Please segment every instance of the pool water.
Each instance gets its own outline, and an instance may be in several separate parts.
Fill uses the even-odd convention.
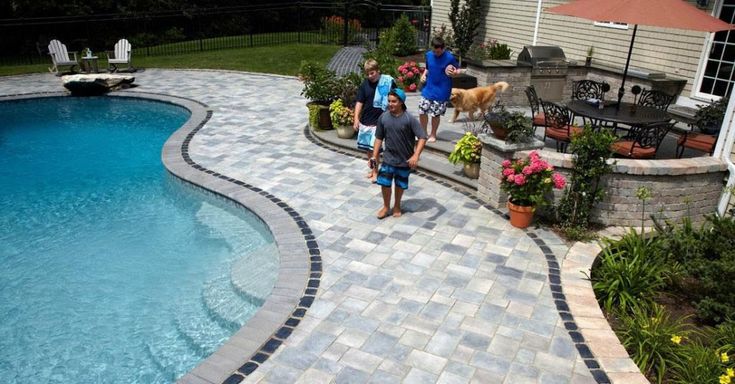
[[[215,350],[255,312],[272,289],[279,260],[271,233],[255,215],[243,208],[187,185],[167,173],[161,162],[161,148],[166,139],[189,118],[188,110],[165,103],[118,97],[75,98],[53,97],[0,103],[0,311],[0,383],[165,383],[174,381]]]

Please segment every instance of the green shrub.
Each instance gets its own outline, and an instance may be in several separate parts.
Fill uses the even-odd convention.
[[[473,59],[481,61],[482,60],[498,60],[509,59],[512,52],[507,44],[499,44],[496,39],[492,39],[486,43],[472,44],[467,53],[467,56]]]
[[[397,59],[393,55],[389,49],[390,47],[383,46],[382,39],[381,44],[375,49],[368,51],[363,54],[364,60],[373,59],[377,61],[380,67],[381,73],[389,75],[396,79],[398,78],[399,74],[397,69],[399,65]],[[362,66],[359,71],[364,72]]]
[[[718,348],[723,348],[729,350],[735,350],[735,321],[729,319],[724,322],[718,325],[715,329],[710,338],[712,345]]]
[[[671,362],[670,374],[672,383],[677,384],[706,383],[718,383],[719,377],[723,372],[722,368],[722,364],[715,349],[703,345],[699,343],[694,343],[685,346],[681,346],[681,352],[677,359]]]
[[[481,0],[464,0],[464,4],[460,7],[460,0],[450,0],[450,12],[448,16],[452,26],[454,38],[454,45],[460,58],[466,57],[469,50],[474,40],[478,33],[477,29],[480,25],[484,16],[482,10],[483,4]]]
[[[327,105],[336,98],[336,73],[317,63],[308,61],[303,61],[299,70],[299,76],[304,84],[301,95],[311,101],[322,103]]]
[[[624,313],[628,313],[639,307],[645,308],[651,306],[654,295],[667,285],[671,272],[670,266],[660,256],[656,237],[643,237],[632,230],[617,241],[602,239],[604,247],[597,266],[592,271],[593,288],[600,303],[608,311],[617,310]]]
[[[622,343],[642,372],[650,377],[654,376],[659,384],[662,381],[667,368],[676,362],[681,360],[682,348],[675,340],[676,336],[684,339],[687,335],[685,319],[671,319],[669,313],[660,305],[654,304],[648,308],[637,307],[629,314],[622,314],[620,318],[622,322],[622,326],[618,333]]]
[[[354,72],[350,72],[335,80],[335,94],[337,99],[341,99],[346,107],[353,108],[356,102],[357,93],[360,85],[362,83],[364,76],[363,77],[364,70],[359,73]]]
[[[710,215],[699,229],[695,229],[688,218],[684,219],[679,227],[667,222],[663,224],[654,222],[662,240],[662,250],[666,257],[687,267],[684,283],[680,288],[681,292],[692,301],[697,309],[697,316],[701,321],[718,324],[728,318],[735,318],[735,285],[735,219],[731,217],[720,217],[716,215]]]
[[[393,53],[398,56],[409,56],[416,52],[417,48],[417,32],[413,25],[410,22],[407,16],[404,13],[394,24],[391,30],[391,36],[395,44]]]
[[[611,155],[610,146],[618,138],[608,130],[593,130],[586,126],[581,134],[573,135],[569,149],[573,155],[573,166],[570,184],[561,199],[556,209],[558,223],[563,228],[575,227],[581,230],[589,228],[591,212],[595,204],[604,197],[604,188],[600,183],[601,178],[611,171],[611,166],[607,161]]]

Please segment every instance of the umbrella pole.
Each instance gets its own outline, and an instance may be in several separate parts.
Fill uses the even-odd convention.
[[[624,87],[626,79],[633,47],[636,34],[637,30],[637,24],[635,24],[629,48],[628,56],[627,57],[623,75],[621,85],[619,89],[618,96],[618,109],[625,91]]]

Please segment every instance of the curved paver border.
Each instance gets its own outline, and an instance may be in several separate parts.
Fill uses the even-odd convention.
[[[565,259],[564,255],[558,258],[542,237],[532,230],[524,229],[523,231],[541,250],[547,262],[549,284],[557,311],[577,350],[595,381],[600,384],[610,384],[611,380],[601,365],[592,347],[582,333],[575,319],[575,314],[571,309],[562,285],[562,271],[558,259]],[[449,183],[418,170],[416,175],[438,183],[454,190],[466,196],[495,214],[508,218],[507,214],[481,200],[475,193],[457,185]],[[305,136],[316,145],[347,156],[358,158],[363,158],[354,152],[341,149],[326,141],[322,141],[317,136],[312,134],[308,126],[304,130]],[[593,305],[599,312],[599,306],[592,292]],[[599,351],[599,342],[595,349]],[[615,338],[616,343],[620,345],[619,341]],[[579,311],[578,307],[574,306],[575,310]],[[609,327],[605,319],[605,324]]]
[[[211,118],[212,112],[206,104],[191,99],[160,94],[139,92],[120,92],[107,97],[134,98],[147,99],[176,105],[191,111],[191,116],[184,125],[173,133],[164,144],[161,157],[164,165],[171,174],[198,187],[246,207],[266,223],[274,237],[280,258],[280,265],[276,282],[272,292],[251,319],[213,353],[180,379],[180,383],[239,383],[262,363],[266,361],[291,334],[312,304],[320,284],[322,270],[320,250],[311,230],[303,217],[279,198],[260,188],[205,168],[193,161],[188,152],[189,143],[194,136]],[[39,92],[24,94],[2,95],[0,100],[17,100],[47,97],[67,97],[68,92]]]

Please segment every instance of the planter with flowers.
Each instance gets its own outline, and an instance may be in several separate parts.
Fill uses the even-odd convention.
[[[451,164],[456,164],[461,161],[464,165],[463,171],[466,176],[472,179],[476,179],[479,178],[482,144],[480,140],[471,132],[466,132],[462,138],[457,143],[452,153],[449,154],[448,158]]]
[[[330,118],[339,138],[346,139],[350,139],[354,137],[356,133],[353,125],[354,117],[354,111],[344,105],[342,99],[337,99],[329,105]]]
[[[407,61],[398,67],[398,76],[397,80],[398,86],[408,92],[415,92],[418,88],[420,81],[421,76],[425,69],[418,66],[416,62],[412,61]]]
[[[567,181],[561,174],[554,172],[554,168],[547,162],[541,159],[537,151],[532,151],[528,157],[513,161],[507,160],[502,162],[501,189],[509,195],[508,206],[511,225],[520,228],[526,228],[531,224],[535,209],[548,203],[547,197],[553,188],[558,189],[563,189]]]

